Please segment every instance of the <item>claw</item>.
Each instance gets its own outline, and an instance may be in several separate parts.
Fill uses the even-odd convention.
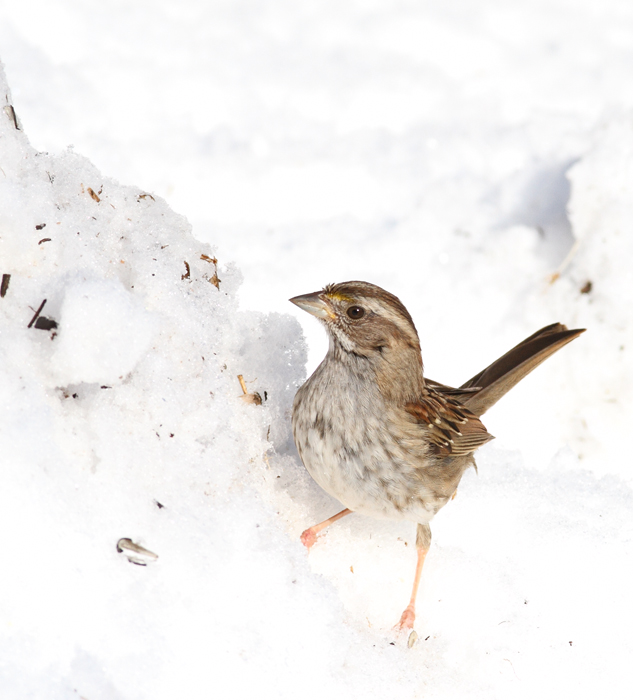
[[[300,539],[303,545],[309,550],[315,543],[317,538],[317,534],[314,530],[314,528],[307,528],[301,535]]]

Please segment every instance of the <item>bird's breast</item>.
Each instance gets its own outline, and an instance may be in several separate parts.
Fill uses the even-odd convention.
[[[434,492],[424,470],[433,463],[428,444],[419,428],[383,399],[375,382],[334,367],[321,365],[297,393],[293,409],[293,433],[299,453],[309,473],[321,487],[353,511],[384,518],[428,522],[439,508],[446,503],[448,496]]]

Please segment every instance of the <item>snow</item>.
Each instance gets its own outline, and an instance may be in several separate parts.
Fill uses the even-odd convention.
[[[136,298],[118,281],[95,279],[81,279],[76,282],[66,281],[60,316],[64,322],[51,362],[56,383],[61,386],[78,383],[119,383],[131,372],[149,349],[156,330],[154,319],[142,307]]]
[[[3,7],[0,19],[0,56],[7,70],[0,89],[0,275],[11,275],[0,309],[0,508],[4,569],[0,582],[0,690],[1,698],[124,699],[191,697],[358,698],[630,698],[631,668],[633,497],[628,438],[633,411],[633,237],[633,10],[628,2],[408,2],[151,2],[87,4],[28,0]],[[304,473],[291,441],[289,418],[293,394],[326,351],[321,327],[286,299],[345,279],[367,279],[399,295],[417,322],[428,376],[458,385],[534,330],[556,320],[589,330],[541,367],[484,417],[496,440],[478,451],[479,471],[466,473],[456,499],[437,515],[419,596],[418,643],[411,649],[391,631],[408,599],[415,561],[412,526],[351,515],[333,526],[307,556],[298,540],[300,532],[340,508]],[[116,546],[125,537],[157,555],[136,566]],[[264,400],[260,405],[243,400],[238,375]]]

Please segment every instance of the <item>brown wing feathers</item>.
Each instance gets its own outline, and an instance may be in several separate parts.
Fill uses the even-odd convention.
[[[542,329],[520,343],[457,389],[430,380],[426,381],[427,391],[418,402],[406,404],[405,408],[419,423],[426,424],[430,431],[429,439],[434,446],[437,454],[458,456],[470,453],[493,438],[478,418],[530,372],[551,355],[582,333],[584,329],[568,330],[563,324],[555,323]]]
[[[444,456],[458,456],[470,453],[493,438],[487,431],[477,416],[457,401],[436,391],[429,387],[419,402],[405,404],[405,410],[421,424],[425,424],[429,431],[428,439],[434,447],[436,454]]]

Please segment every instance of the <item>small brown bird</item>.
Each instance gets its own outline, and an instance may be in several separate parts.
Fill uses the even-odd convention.
[[[410,314],[398,298],[375,285],[360,280],[326,286],[322,291],[295,297],[289,300],[324,323],[329,337],[329,351],[321,364],[295,395],[292,420],[295,443],[305,467],[317,483],[346,507],[340,513],[304,531],[300,540],[310,549],[321,530],[352,511],[380,518],[416,521],[418,559],[411,598],[396,627],[412,630],[415,618],[415,601],[423,564],[431,542],[430,520],[454,496],[465,469],[475,465],[474,450],[492,439],[479,417],[545,359],[582,333],[584,329],[570,330],[558,323],[539,330],[457,389],[425,378],[418,335]]]

